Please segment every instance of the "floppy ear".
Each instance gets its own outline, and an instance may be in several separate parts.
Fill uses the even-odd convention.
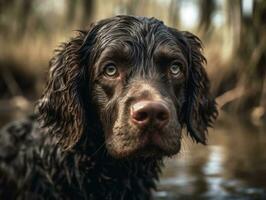
[[[85,120],[84,107],[81,96],[85,89],[84,88],[87,73],[85,67],[81,64],[80,49],[86,36],[86,32],[80,32],[78,36],[70,40],[70,42],[62,44],[55,52],[55,56],[51,59],[50,64],[49,76],[47,85],[42,97],[37,104],[37,109],[42,126],[48,129],[48,132],[55,136],[64,149],[69,149],[77,143],[83,133]]]
[[[207,74],[204,68],[204,64],[206,64],[206,60],[202,53],[202,45],[200,39],[196,36],[191,33],[187,32],[181,32],[184,37],[186,45],[188,57],[188,78],[186,86],[186,102],[184,107],[185,113],[185,121],[188,131],[192,138],[201,143],[206,145],[206,138],[207,128],[212,125],[218,114],[215,101],[210,92],[210,84],[208,79]]]

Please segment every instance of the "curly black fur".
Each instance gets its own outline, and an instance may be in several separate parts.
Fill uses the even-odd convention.
[[[95,71],[93,67],[104,50],[103,44],[110,42],[115,42],[121,37],[120,33],[123,31],[130,35],[126,37],[138,66],[145,66],[141,60],[151,55],[140,56],[141,50],[151,52],[152,45],[145,46],[143,41],[150,37],[150,41],[156,44],[165,38],[175,42],[175,45],[179,46],[187,64],[184,81],[184,86],[180,83],[178,92],[169,90],[169,96],[175,96],[173,101],[177,107],[182,107],[177,110],[181,125],[185,125],[192,138],[201,143],[205,144],[207,127],[211,125],[217,115],[215,102],[209,93],[209,82],[203,66],[205,61],[201,51],[201,42],[195,35],[165,26],[161,21],[151,18],[124,16],[117,16],[91,25],[88,31],[80,31],[78,35],[67,43],[61,45],[50,62],[50,68],[48,82],[42,97],[37,104],[37,114],[24,120],[12,123],[3,128],[0,137],[0,199],[115,199],[151,199],[151,190],[155,189],[155,182],[158,178],[162,164],[162,157],[148,157],[136,156],[124,159],[119,159],[110,155],[105,145],[106,135],[104,126],[109,127],[113,124],[112,119],[117,117],[117,102],[112,108],[108,107],[107,112],[97,104],[100,100],[102,106],[111,95],[109,87],[107,95],[99,97],[101,90],[95,88],[98,83],[95,79]],[[168,95],[161,86],[172,82],[164,80],[158,84],[163,95]],[[107,103],[119,101],[119,95],[115,100],[111,99]],[[137,38],[138,42],[131,40],[131,37]],[[127,78],[134,76],[132,71]],[[131,84],[128,79],[124,84]],[[183,90],[185,101],[182,100]],[[125,92],[129,90],[125,85]],[[109,30],[110,34],[104,35]]]

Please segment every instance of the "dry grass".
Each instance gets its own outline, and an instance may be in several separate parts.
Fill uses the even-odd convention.
[[[39,35],[32,37],[28,33],[24,38],[17,40],[19,41],[13,40],[5,40],[4,38],[0,38],[0,43],[4,45],[2,47],[0,50],[0,56],[1,64],[4,63],[9,66],[23,73],[30,73],[36,75],[40,74],[47,69],[49,59],[50,59],[53,54],[53,49],[55,49],[59,43],[59,41],[67,41],[67,34],[57,33],[53,35],[52,39],[48,39],[43,35]],[[4,65],[0,67],[5,67]]]

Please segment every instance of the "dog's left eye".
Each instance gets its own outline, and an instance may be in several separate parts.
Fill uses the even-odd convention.
[[[175,76],[179,76],[181,73],[181,69],[180,65],[176,64],[174,64],[170,66],[170,70],[171,74]]]
[[[113,64],[109,64],[105,66],[104,70],[104,74],[108,76],[116,76],[118,72],[117,67]]]

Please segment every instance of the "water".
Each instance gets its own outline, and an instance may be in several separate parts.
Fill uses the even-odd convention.
[[[155,200],[175,200],[179,199],[184,200],[213,200],[266,200],[266,133],[265,129],[248,126],[246,122],[242,122],[234,120],[230,120],[225,124],[216,125],[214,129],[209,131],[209,141],[207,146],[193,143],[188,137],[184,135],[181,152],[176,156],[166,160],[162,175],[158,185],[158,192],[155,193]],[[0,114],[0,126],[12,118],[20,118],[12,116],[8,117],[6,114],[2,119]]]
[[[156,200],[194,199],[237,200],[255,200],[266,199],[266,131],[255,127],[243,126],[244,122],[232,121],[225,125],[220,125],[209,132],[209,143],[207,147],[199,144],[193,144],[186,135],[184,137],[183,146],[180,154],[173,158],[166,160],[166,165],[158,185],[158,192],[155,192]]]

